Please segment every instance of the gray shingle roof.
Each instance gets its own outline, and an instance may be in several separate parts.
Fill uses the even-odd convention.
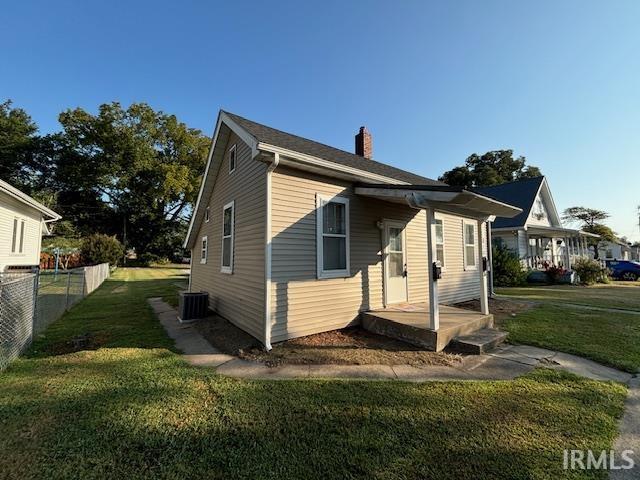
[[[480,194],[485,195],[508,204],[516,206],[522,209],[522,213],[513,218],[508,218],[498,217],[493,224],[493,228],[497,228],[520,227],[525,225],[532,206],[541,184],[545,177],[541,176],[533,178],[516,181],[489,187],[474,188],[473,190]]]
[[[229,117],[259,141],[300,153],[317,157],[327,161],[385,176],[397,180],[414,184],[429,185],[445,185],[444,183],[431,179],[388,165],[301,137],[278,130],[249,120],[232,113],[224,111]]]

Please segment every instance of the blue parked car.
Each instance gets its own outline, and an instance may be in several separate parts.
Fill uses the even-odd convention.
[[[619,280],[636,281],[640,276],[640,263],[634,261],[614,260],[606,260],[606,266],[612,273],[612,277]]]

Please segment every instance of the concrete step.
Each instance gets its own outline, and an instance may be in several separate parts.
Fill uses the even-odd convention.
[[[483,328],[471,334],[459,336],[453,339],[450,345],[451,348],[457,352],[478,355],[486,353],[504,342],[508,334],[509,333],[491,328]]]

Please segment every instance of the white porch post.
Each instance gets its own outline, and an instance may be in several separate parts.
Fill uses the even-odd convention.
[[[483,262],[482,260],[483,256],[482,252],[483,240],[483,230],[485,222],[482,220],[477,220],[477,232],[479,251],[479,258],[478,269],[480,280],[480,305],[481,313],[485,315],[489,315],[488,291],[486,273],[483,267]]]
[[[569,237],[564,237],[565,248],[566,268],[568,270],[570,270],[572,266],[571,263],[571,255],[569,243]]]
[[[436,260],[437,256],[435,240],[435,220],[434,211],[431,207],[426,209],[427,223],[427,248],[429,295],[429,329],[436,331],[439,329],[439,312],[438,293],[437,280],[434,276],[433,269],[433,265]]]

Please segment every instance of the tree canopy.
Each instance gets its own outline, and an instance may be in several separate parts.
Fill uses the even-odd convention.
[[[474,153],[467,158],[464,165],[456,167],[444,173],[439,179],[450,185],[468,188],[490,186],[496,185],[526,178],[532,178],[542,175],[538,167],[526,165],[526,160],[525,156],[513,157],[513,150],[495,150],[479,155]]]
[[[32,181],[35,167],[33,154],[37,141],[37,127],[29,115],[22,109],[12,107],[12,102],[8,100],[0,104],[0,178],[21,189],[27,189]]]
[[[611,216],[605,211],[584,207],[571,207],[564,210],[562,215],[562,219],[570,223],[577,223],[583,231],[595,234],[600,236],[600,238],[589,238],[588,243],[594,247],[595,258],[599,258],[599,254],[598,249],[600,241],[616,241],[616,234],[612,229],[603,222]]]
[[[79,108],[62,112],[59,117],[62,131],[43,137],[34,136],[37,128],[23,110],[13,114],[12,124],[18,125],[4,135],[0,134],[0,152],[16,152],[7,154],[12,160],[0,175],[28,190],[34,191],[70,223],[65,225],[65,230],[84,235],[99,233],[116,236],[127,244],[141,253],[147,252],[162,256],[172,256],[178,252],[186,230],[187,220],[196,198],[210,140],[198,130],[188,127],[174,116],[155,110],[145,103],[135,103],[126,108],[117,102],[101,105],[96,115]],[[32,142],[27,154],[18,155],[18,145],[26,145],[28,138]],[[7,102],[0,114],[1,119],[12,117],[4,111],[11,105]]]

